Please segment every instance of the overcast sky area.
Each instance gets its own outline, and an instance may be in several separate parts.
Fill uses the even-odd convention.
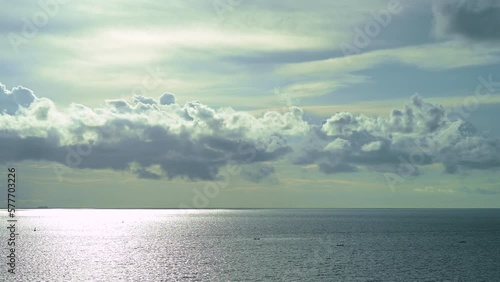
[[[500,1],[488,0],[454,1],[351,1],[178,0],[174,1],[0,1],[0,165],[3,177],[0,186],[6,188],[7,167],[17,168],[17,207],[97,207],[120,208],[161,207],[167,208],[400,207],[500,207]],[[0,201],[6,206],[6,192],[0,193]]]

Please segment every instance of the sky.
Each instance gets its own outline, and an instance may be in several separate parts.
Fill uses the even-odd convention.
[[[5,189],[8,168],[16,168],[17,207],[166,208],[463,208],[500,207],[500,5],[500,1],[488,0],[454,1],[413,1],[409,0],[337,1],[184,0],[180,1],[72,1],[64,0],[14,1],[0,0],[0,166],[4,180],[0,184]],[[6,206],[6,192],[0,194],[0,201]]]

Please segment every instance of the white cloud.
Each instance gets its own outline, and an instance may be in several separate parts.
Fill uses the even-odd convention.
[[[367,165],[377,170],[395,170],[402,164],[408,163],[414,167],[414,173],[418,173],[418,166],[436,163],[442,163],[448,173],[454,173],[462,170],[473,169],[496,169],[500,167],[500,140],[480,135],[470,123],[458,118],[451,112],[439,105],[432,104],[425,101],[418,95],[414,95],[403,109],[394,109],[388,117],[370,117],[360,114],[354,114],[347,112],[340,112],[327,119],[322,126],[312,130],[312,134],[296,152],[294,162],[298,164],[310,164],[317,163],[323,167],[340,165],[347,166]],[[327,173],[334,173],[339,171],[331,169],[323,169]],[[348,172],[348,168],[339,172]]]
[[[373,141],[375,142],[368,143],[363,145],[361,148],[362,151],[367,152],[377,151],[381,149],[383,143],[380,141]]]
[[[332,151],[332,152],[349,150],[351,146],[350,142],[344,139],[340,138],[336,138],[336,139],[327,145],[324,149],[326,151]]]
[[[27,107],[37,99],[31,90],[21,86],[14,87],[12,90],[8,90],[5,85],[0,83],[0,114],[5,113],[11,115],[15,114],[19,109],[21,107]]]
[[[7,109],[0,116],[0,145],[4,161],[41,160],[52,161],[79,168],[130,170],[145,178],[158,178],[158,172],[151,172],[150,167],[160,167],[163,177],[186,177],[190,179],[213,179],[220,167],[228,163],[257,162],[276,160],[293,151],[292,162],[300,165],[316,163],[321,171],[326,173],[355,172],[361,166],[368,166],[378,170],[398,166],[403,160],[409,160],[415,167],[436,163],[443,164],[447,172],[452,173],[467,169],[495,169],[500,167],[500,141],[477,134],[472,125],[454,116],[442,106],[426,102],[419,95],[414,95],[403,109],[394,109],[388,117],[372,117],[346,112],[340,112],[327,119],[321,127],[302,120],[303,111],[295,107],[284,113],[268,112],[259,117],[229,108],[214,109],[197,101],[189,102],[182,106],[176,103],[174,94],[165,93],[158,99],[135,95],[132,100],[108,100],[103,107],[93,109],[80,104],[72,104],[68,109],[60,109],[49,99],[36,97],[31,90],[21,87],[8,90],[2,85],[2,108]],[[19,97],[15,104],[12,97]]]
[[[159,100],[137,95],[132,102],[121,100],[108,100],[104,107],[92,109],[79,104],[73,104],[67,109],[58,109],[51,100],[44,98],[36,99],[26,105],[25,95],[19,94],[22,99],[18,110],[0,115],[0,140],[4,161],[39,160],[53,161],[80,168],[128,170],[133,163],[140,166],[133,170],[141,177],[157,178],[147,169],[158,164],[166,177],[186,177],[192,179],[213,179],[221,166],[231,162],[258,162],[276,159],[291,150],[286,140],[287,136],[303,136],[308,130],[308,124],[302,120],[302,110],[292,107],[289,112],[283,114],[269,112],[260,117],[255,117],[247,113],[235,111],[229,108],[213,109],[198,102],[190,102],[183,106],[176,104],[174,96],[168,93],[161,96]],[[4,90],[6,96],[17,91],[30,91],[19,86],[11,91]]]

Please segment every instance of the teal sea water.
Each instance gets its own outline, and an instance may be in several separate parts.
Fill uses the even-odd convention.
[[[404,209],[310,209],[250,210],[103,210],[79,209],[17,210],[16,275],[7,274],[7,246],[8,232],[1,231],[2,255],[3,259],[0,281],[500,281],[500,209],[428,209],[424,210]],[[6,227],[8,218],[6,212],[1,211],[0,218]]]

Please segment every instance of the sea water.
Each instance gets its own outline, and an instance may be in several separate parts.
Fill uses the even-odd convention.
[[[394,281],[500,281],[500,210],[496,209],[244,209],[228,210],[47,209],[17,210],[16,261],[15,274],[7,273],[8,232],[1,231],[2,256],[3,260],[0,281]],[[1,211],[0,220],[7,226],[7,212]]]

